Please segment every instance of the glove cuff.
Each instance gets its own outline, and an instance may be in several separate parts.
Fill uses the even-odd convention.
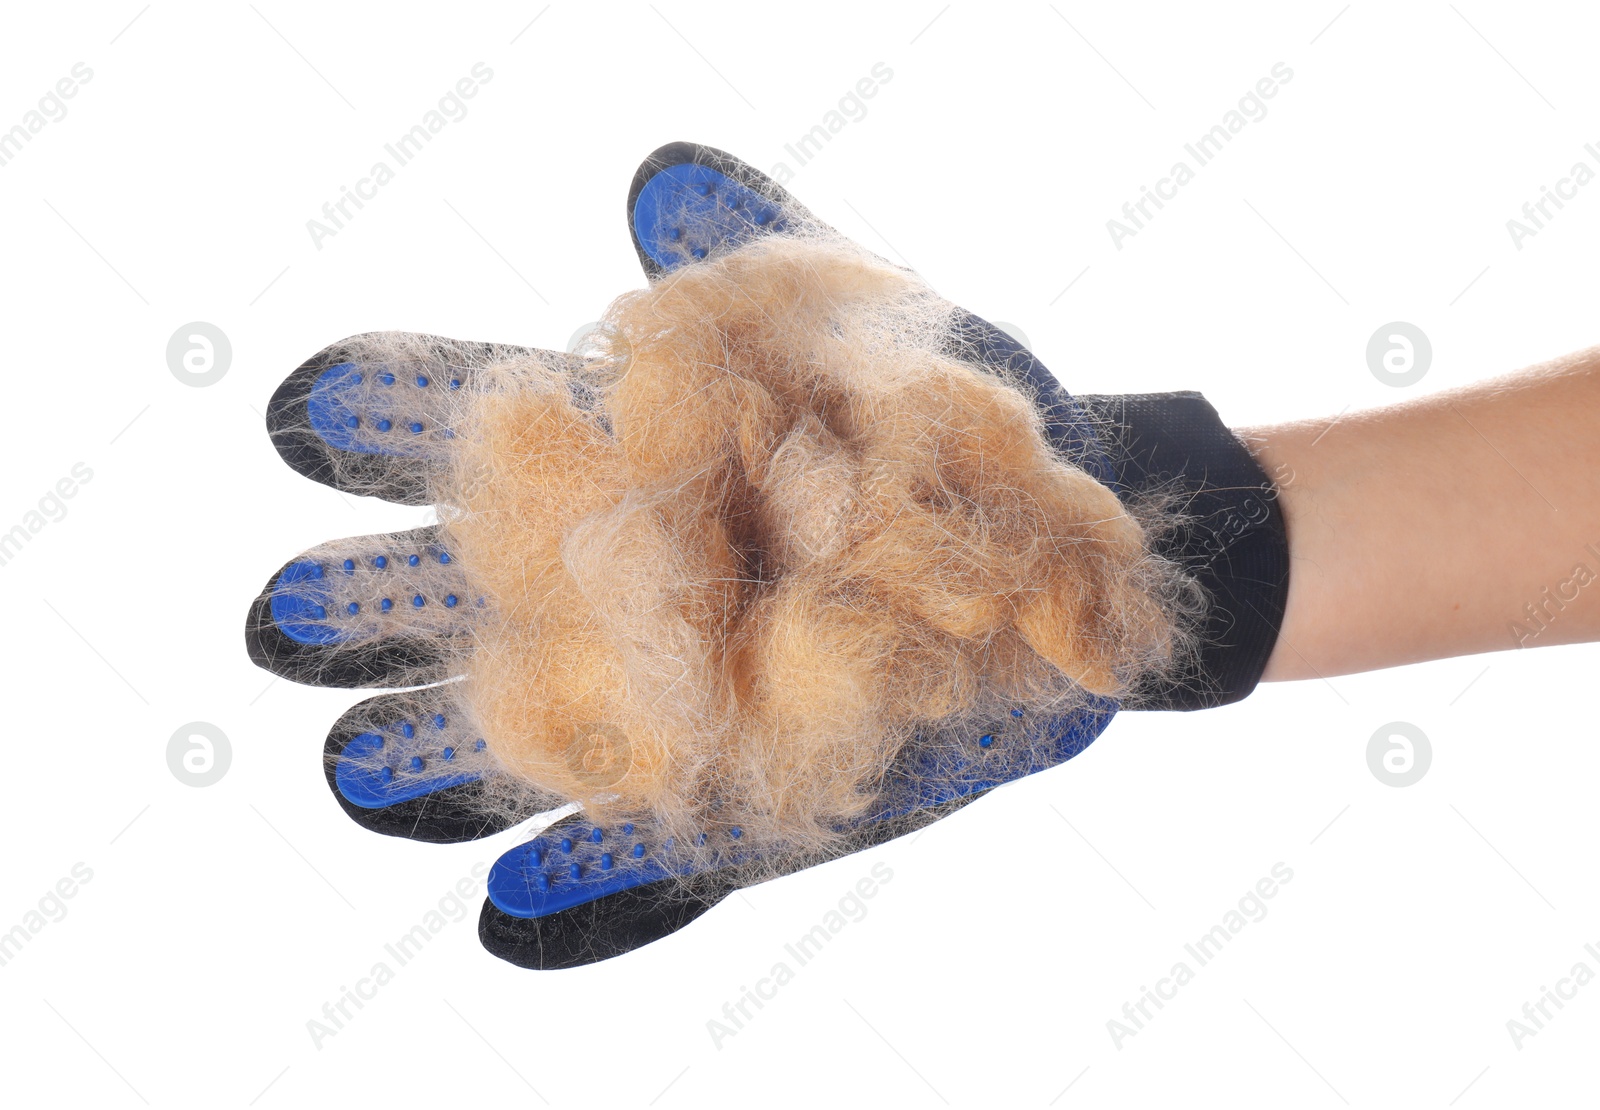
[[[1276,483],[1198,391],[1183,392],[1127,395],[1073,395],[1096,429],[1120,479],[1123,501],[1164,493],[1177,496],[1180,523],[1166,534],[1153,537],[1153,551],[1186,567],[1204,589],[1209,605],[1198,632],[1199,646],[1178,672],[1140,686],[1122,701],[1122,709],[1185,711],[1216,707],[1241,700],[1257,686],[1276,643],[1290,583],[1287,534]]]

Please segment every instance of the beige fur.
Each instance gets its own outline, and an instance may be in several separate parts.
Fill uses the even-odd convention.
[[[583,372],[522,359],[481,377],[459,426],[457,466],[442,499],[450,542],[485,601],[464,690],[504,771],[538,789],[583,802],[598,819],[643,815],[682,835],[706,826],[739,826],[750,844],[818,848],[872,806],[889,763],[915,733],[965,744],[1008,707],[1060,713],[1092,694],[1119,695],[1138,677],[1169,664],[1180,639],[1167,601],[1179,572],[1148,553],[1145,532],[1111,491],[1050,448],[1033,403],[1018,384],[943,354],[953,310],[915,278],[840,240],[769,237],[618,299],[602,324],[602,359]]]

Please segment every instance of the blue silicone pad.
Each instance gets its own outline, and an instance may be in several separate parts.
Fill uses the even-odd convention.
[[[700,853],[675,852],[671,841],[659,843],[633,824],[607,827],[580,821],[567,822],[501,855],[486,881],[489,899],[499,910],[515,918],[537,918],[669,877],[738,864],[749,858],[740,852],[738,828],[709,830],[701,835]],[[1030,723],[1016,710],[1007,725],[973,738],[963,752],[916,758],[887,783],[884,808],[867,820],[877,822],[948,802],[1061,763],[1082,752],[1103,730],[1117,710],[1116,702],[1097,698],[1090,706],[1073,715]],[[1032,741],[1045,738],[1044,753],[1029,761],[1005,761],[1005,745]],[[986,762],[1005,768],[1003,779],[984,769]]]
[[[654,843],[628,823],[608,829],[585,822],[561,823],[559,835],[540,836],[503,854],[491,869],[487,882],[487,894],[497,908],[515,918],[539,917],[688,871],[672,858],[672,842]],[[725,852],[735,853],[737,841],[725,835]]]
[[[644,185],[636,199],[632,217],[638,239],[646,253],[666,270],[697,260],[722,246],[739,243],[766,232],[785,229],[781,209],[766,198],[710,167],[688,163],[662,169]]]
[[[274,588],[270,603],[270,610],[273,621],[284,634],[296,642],[304,644],[330,644],[346,638],[339,625],[327,621],[330,593],[325,584],[325,571],[319,563],[302,560],[291,563],[283,570]]]
[[[372,536],[351,541],[347,557],[331,557],[326,564],[306,557],[292,562],[281,572],[270,597],[270,614],[277,627],[290,639],[301,644],[324,645],[369,639],[380,634],[379,618],[401,606],[418,609],[432,605],[460,613],[463,624],[470,620],[469,610],[483,608],[484,600],[467,595],[465,579],[425,579],[420,575],[452,564],[451,555],[436,543],[409,544]]]
[[[366,809],[379,809],[428,795],[447,788],[479,780],[480,773],[457,769],[455,751],[426,728],[412,729],[413,737],[405,738],[403,726],[397,726],[387,736],[372,732],[361,733],[345,744],[335,770],[335,780],[340,793],[351,803]]]
[[[437,398],[429,398],[429,391],[460,389],[462,378],[388,367],[382,364],[362,365],[345,361],[325,369],[315,380],[306,399],[308,421],[315,432],[330,448],[364,454],[412,457],[426,456],[438,450],[430,433],[436,430],[449,439],[452,430],[438,427],[433,413],[438,407]]]

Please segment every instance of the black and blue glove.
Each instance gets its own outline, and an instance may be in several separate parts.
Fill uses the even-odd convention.
[[[1119,702],[1101,696],[1067,717],[1033,719],[1017,711],[975,736],[960,757],[907,744],[889,771],[876,812],[850,828],[838,852],[856,851],[906,833],[954,811],[1000,783],[1066,761],[1092,743],[1119,709],[1195,710],[1238,700],[1254,689],[1274,646],[1288,586],[1287,542],[1273,482],[1198,393],[1071,398],[1031,352],[981,318],[963,313],[952,333],[951,357],[988,366],[1031,385],[1054,448],[1127,501],[1157,489],[1181,501],[1181,526],[1152,540],[1154,552],[1185,566],[1209,598],[1204,625],[1184,670],[1137,688]],[[509,812],[493,789],[497,767],[461,704],[454,668],[473,632],[476,606],[468,575],[439,527],[329,542],[293,559],[271,578],[249,612],[245,639],[253,661],[275,674],[312,685],[391,689],[356,705],[335,724],[323,748],[327,778],[337,803],[360,825],[380,833],[439,844],[479,839],[567,805],[563,797],[521,798],[525,812]],[[641,824],[598,825],[571,811],[533,838],[503,854],[490,872],[479,934],[489,951],[520,966],[557,969],[605,959],[662,938],[703,914],[754,874],[737,835],[687,853]],[[456,393],[497,362],[535,354],[546,365],[578,364],[579,356],[402,333],[355,336],[321,351],[289,376],[270,401],[267,429],[285,462],[316,482],[409,505],[427,504],[448,462]],[[630,233],[650,281],[758,236],[817,221],[776,183],[722,151],[678,142],[657,150],[641,165],[626,199]],[[1022,739],[1036,755],[1026,762],[990,760],[990,751]],[[760,873],[769,875],[791,867],[780,859]]]

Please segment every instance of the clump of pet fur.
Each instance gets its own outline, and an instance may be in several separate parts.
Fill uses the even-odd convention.
[[[852,822],[877,811],[887,770],[908,743],[966,745],[1011,709],[1059,715],[1174,665],[1186,644],[1172,600],[1185,592],[1182,572],[1150,553],[1146,529],[1104,485],[1052,448],[1025,387],[949,355],[954,309],[913,276],[835,238],[769,236],[615,301],[596,335],[599,356],[580,369],[524,356],[478,374],[463,414],[442,514],[451,543],[485,602],[460,695],[471,707],[503,772],[534,790],[583,803],[595,820],[641,819],[685,843],[696,830],[734,830],[754,850],[825,851]],[[1034,759],[1021,743],[1010,758]]]

